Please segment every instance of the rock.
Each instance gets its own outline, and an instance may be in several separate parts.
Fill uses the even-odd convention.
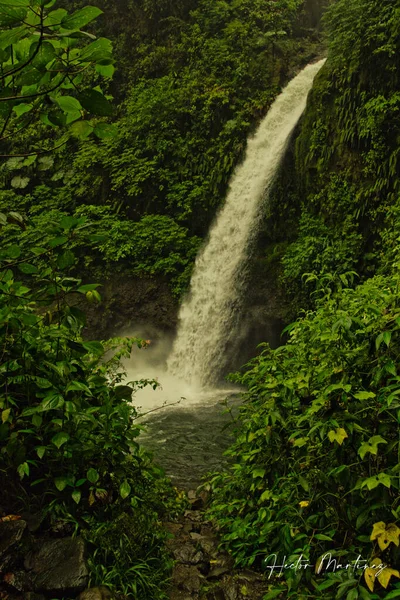
[[[22,570],[18,570],[18,571],[6,573],[3,578],[4,582],[8,585],[21,592],[25,591],[26,592],[31,590],[33,586],[32,578],[28,572]]]
[[[229,568],[225,566],[215,566],[209,573],[207,577],[209,579],[217,579],[219,578],[223,575],[229,572]]]
[[[98,586],[96,587],[90,588],[84,591],[78,596],[78,600],[111,600],[113,595],[110,589],[105,586]]]
[[[168,522],[164,523],[164,525],[165,530],[169,533],[175,535],[182,530],[183,526],[182,523],[177,523]]]
[[[202,584],[204,578],[198,571],[195,566],[191,566],[179,564],[175,567],[172,578],[172,583],[179,589],[188,592],[193,593],[198,593]]]
[[[196,511],[204,509],[207,504],[209,500],[210,495],[208,491],[203,490],[198,494],[193,490],[188,491],[188,498],[191,505],[192,510]]]
[[[175,559],[185,564],[191,564],[196,565],[204,559],[204,556],[202,552],[197,550],[193,545],[189,544],[184,544],[176,548],[173,552]]]
[[[216,558],[218,554],[218,551],[216,543],[211,539],[209,538],[203,538],[198,540],[198,542],[201,548],[205,554],[213,558]]]
[[[35,549],[30,552],[27,556],[24,564],[26,569],[32,572],[32,576],[34,580],[34,591],[40,592],[55,593],[62,591],[76,594],[82,591],[87,587],[89,575],[85,559],[85,544],[81,538],[65,538],[61,539],[47,540],[38,543]]]
[[[200,511],[190,510],[186,510],[184,513],[184,517],[192,521],[196,521],[198,522],[202,521],[202,515]]]
[[[19,546],[27,526],[26,522],[22,520],[16,520],[14,521],[0,522],[0,571],[5,571],[11,568],[13,562],[14,564],[18,558],[18,554],[17,547]]]
[[[229,578],[225,583],[224,581],[223,589],[224,595],[226,600],[239,600],[241,597],[240,593],[238,589],[238,585],[233,581],[233,578]]]
[[[186,521],[183,526],[183,530],[182,530],[184,534],[190,533],[193,529],[193,525],[190,521]]]
[[[44,595],[35,593],[33,592],[25,592],[23,595],[23,600],[46,600],[46,598]]]

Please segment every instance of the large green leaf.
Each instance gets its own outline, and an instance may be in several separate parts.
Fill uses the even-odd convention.
[[[32,64],[38,68],[42,68],[52,61],[56,56],[56,51],[52,43],[45,41],[40,46],[38,51],[38,42],[31,45],[30,50],[30,56],[37,52],[33,60]]]
[[[56,98],[56,102],[61,109],[66,112],[72,112],[80,111],[82,108],[81,103],[75,98],[71,96],[61,96]]]
[[[81,52],[79,59],[82,62],[95,62],[104,61],[112,58],[112,43],[106,38],[99,38],[99,39],[90,44],[85,48]]]
[[[118,134],[118,128],[115,126],[110,124],[104,123],[100,123],[95,126],[94,132],[97,137],[101,139],[108,139],[116,137]]]
[[[58,449],[68,441],[70,437],[68,433],[64,432],[60,432],[53,436],[53,437],[51,441]]]
[[[72,266],[75,264],[75,256],[71,250],[66,250],[65,252],[59,255],[57,259],[57,263],[58,267],[62,270]]]
[[[89,89],[82,92],[78,97],[80,102],[85,109],[92,114],[100,116],[111,116],[113,113],[113,109],[111,104],[105,97],[105,96],[96,90]]]
[[[365,456],[368,452],[376,456],[378,452],[378,444],[387,444],[387,441],[379,435],[369,438],[368,442],[364,442],[359,448],[358,453],[363,460]]]
[[[26,8],[21,7],[21,8],[16,7],[14,8],[10,6],[5,6],[0,2],[0,27],[10,26],[14,25],[24,20],[27,12]]]
[[[44,25],[47,27],[55,27],[60,26],[61,23],[63,19],[67,17],[68,13],[65,9],[60,8],[50,12],[47,16],[44,21]]]
[[[6,30],[0,33],[0,49],[5,49],[11,45],[16,43],[26,35],[27,31],[27,26],[21,26],[8,30]]]
[[[81,120],[72,124],[71,128],[71,132],[73,136],[78,138],[79,139],[83,140],[89,137],[93,131],[93,128],[88,121],[82,120]]]
[[[67,30],[73,30],[82,28],[102,14],[103,11],[96,7],[91,6],[87,6],[72,14],[63,18],[62,23],[62,27]]]

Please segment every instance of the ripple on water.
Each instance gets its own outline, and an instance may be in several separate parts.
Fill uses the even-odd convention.
[[[186,404],[184,399],[179,406],[167,407],[150,414],[145,418],[146,430],[141,437],[143,447],[149,450],[153,453],[155,460],[165,471],[177,487],[185,489],[194,489],[201,483],[202,477],[211,471],[218,470],[228,463],[228,458],[222,455],[233,441],[232,435],[240,401],[239,395],[231,395],[224,403],[220,395],[211,399],[206,403]]]

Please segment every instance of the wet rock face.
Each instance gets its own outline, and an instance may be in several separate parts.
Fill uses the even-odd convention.
[[[83,540],[79,538],[74,539],[70,538],[43,541],[38,543],[34,549],[26,556],[24,563],[24,567],[32,576],[34,583],[34,591],[50,593],[56,593],[61,590],[71,593],[78,593],[85,589],[88,583],[89,574],[85,559],[85,546]]]
[[[23,519],[7,522],[0,522],[0,599],[4,592],[8,598],[12,598],[23,593],[25,600],[41,600],[43,594],[59,597],[70,595],[74,596],[86,588],[89,578],[89,574],[85,558],[85,545],[82,539],[78,538],[34,539],[29,531],[28,523]],[[105,596],[100,600],[109,600]],[[97,600],[89,598],[85,600]]]
[[[114,336],[119,332],[129,331],[139,325],[148,324],[160,332],[171,332],[175,331],[178,316],[179,304],[178,300],[174,298],[167,283],[161,279],[139,278],[129,274],[119,273],[102,282],[99,291],[103,297],[101,305],[89,304],[77,296],[78,306],[82,306],[86,314],[87,324],[84,335],[89,339],[106,339]]]

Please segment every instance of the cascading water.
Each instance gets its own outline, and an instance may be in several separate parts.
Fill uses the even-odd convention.
[[[245,158],[233,174],[225,203],[210,231],[209,239],[197,258],[191,282],[190,292],[180,309],[178,333],[168,363],[168,372],[194,387],[205,388],[215,383],[220,375],[220,365],[224,363],[224,355],[228,342],[235,334],[234,324],[243,294],[244,283],[243,270],[251,243],[258,231],[258,224],[261,220],[263,201],[274,178],[291,134],[306,106],[308,93],[312,86],[313,80],[325,61],[321,60],[317,63],[309,65],[290,82],[273,104],[253,137],[249,139]]]

